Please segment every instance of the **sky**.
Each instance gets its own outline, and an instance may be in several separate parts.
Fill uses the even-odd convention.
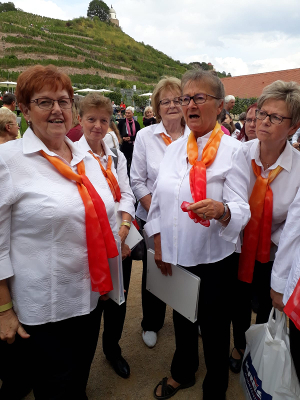
[[[123,31],[137,41],[148,44],[170,56],[174,59],[186,63],[197,61],[202,62],[211,62],[217,71],[229,73],[233,76],[243,75],[287,69],[300,68],[300,0],[201,0],[110,0],[112,5],[115,10]],[[86,15],[88,7],[90,1],[80,0],[24,0],[12,0],[16,6],[24,11],[59,19],[67,20]]]

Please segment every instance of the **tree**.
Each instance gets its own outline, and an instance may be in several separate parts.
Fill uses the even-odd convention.
[[[15,7],[14,3],[11,2],[3,3],[0,2],[0,12],[17,11],[17,9]]]
[[[106,3],[100,0],[92,0],[89,4],[89,6],[87,12],[87,16],[91,18],[97,16],[100,20],[104,22],[108,22],[110,18],[109,13],[109,8]]]

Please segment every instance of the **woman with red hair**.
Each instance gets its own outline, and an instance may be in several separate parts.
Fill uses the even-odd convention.
[[[246,142],[250,140],[252,140],[256,138],[256,119],[255,112],[257,108],[257,103],[254,103],[247,108],[246,115],[246,119],[244,124],[240,131],[235,135],[233,132],[232,136],[242,142]]]

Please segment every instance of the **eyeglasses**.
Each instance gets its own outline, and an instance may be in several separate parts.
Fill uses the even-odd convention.
[[[168,107],[172,104],[170,103],[173,102],[174,106],[178,106],[180,105],[179,98],[170,99],[166,98],[168,99],[163,99],[159,101],[159,104],[164,107]]]
[[[40,109],[49,110],[53,108],[54,107],[54,103],[57,102],[60,108],[63,109],[68,109],[72,108],[72,106],[74,99],[68,98],[63,98],[58,100],[54,100],[49,98],[36,98],[38,99],[31,100],[30,103],[36,103],[37,105]]]
[[[251,124],[252,123],[256,124],[256,118],[250,119],[252,118],[247,118],[246,121],[246,123]]]
[[[278,125],[282,123],[284,119],[291,119],[293,118],[286,117],[276,114],[268,114],[264,111],[260,110],[256,110],[255,114],[257,119],[262,120],[263,120],[267,117],[269,117],[271,123]]]
[[[192,96],[185,95],[178,97],[179,103],[180,101],[181,106],[187,106],[189,105],[191,100],[193,99],[194,103],[197,104],[204,104],[207,100],[207,96],[217,99],[221,99],[219,98],[209,94],[201,93],[199,93]]]

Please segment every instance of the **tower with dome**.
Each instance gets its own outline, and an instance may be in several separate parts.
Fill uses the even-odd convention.
[[[109,11],[110,18],[110,22],[116,25],[117,26],[119,26],[119,21],[116,17],[116,12],[112,6],[111,4],[111,7]]]

